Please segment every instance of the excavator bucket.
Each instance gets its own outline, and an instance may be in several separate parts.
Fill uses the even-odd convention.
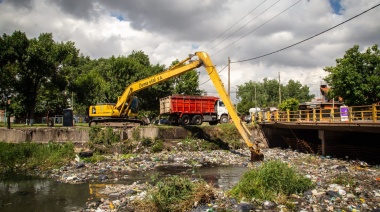
[[[260,150],[249,149],[251,150],[251,162],[261,161],[264,160],[264,156],[260,151]]]

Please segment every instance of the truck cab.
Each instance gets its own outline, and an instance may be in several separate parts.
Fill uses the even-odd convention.
[[[221,100],[217,100],[215,103],[215,111],[217,114],[217,119],[218,119],[220,123],[228,123],[229,119],[228,121],[228,111],[224,104]]]

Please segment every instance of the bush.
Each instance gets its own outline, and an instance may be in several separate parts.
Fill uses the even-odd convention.
[[[148,192],[145,199],[134,203],[135,209],[137,211],[189,211],[196,201],[200,204],[209,203],[214,199],[215,199],[213,189],[206,182],[202,180],[194,182],[188,177],[181,177],[174,175],[175,176],[168,177],[158,181],[154,188]]]
[[[102,129],[100,126],[95,126],[91,128],[89,132],[89,137],[90,141],[88,142],[89,148],[96,152],[102,153],[106,153],[109,152],[113,144],[120,142],[120,134],[118,130],[114,130],[113,128],[106,128]]]
[[[32,143],[23,143],[17,144],[0,142],[0,169],[4,171],[10,170],[29,169],[38,168],[43,170],[54,167],[58,167],[66,163],[72,159],[75,155],[74,151],[74,147],[73,143],[64,143],[64,144],[49,142],[48,144]]]
[[[151,150],[153,153],[160,152],[163,150],[164,146],[163,141],[161,140],[155,140],[155,143],[154,141],[152,148],[151,146]]]
[[[314,186],[311,180],[297,173],[294,169],[290,167],[285,163],[276,160],[272,161],[264,162],[261,166],[257,168],[244,173],[242,177],[236,186],[234,186],[230,192],[231,195],[239,199],[243,198],[250,199],[255,198],[263,200],[269,200],[273,201],[277,197],[283,195],[287,195],[301,193],[313,187]]]

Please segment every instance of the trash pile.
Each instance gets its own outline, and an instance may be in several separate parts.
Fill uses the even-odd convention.
[[[327,156],[310,155],[287,149],[264,149],[265,160],[279,160],[287,163],[315,183],[315,187],[302,194],[292,194],[284,200],[273,201],[259,200],[247,200],[239,201],[228,196],[228,188],[215,188],[215,201],[205,205],[194,203],[194,211],[222,211],[227,209],[231,211],[331,211],[380,211],[380,167],[368,164],[362,161],[337,159]],[[117,155],[106,156],[106,160],[95,163],[84,163],[80,160],[63,167],[52,171],[51,176],[58,181],[71,184],[96,181],[101,182],[116,181],[128,177],[127,173],[133,171],[144,172],[162,166],[173,166],[196,167],[213,165],[214,166],[242,166],[250,168],[258,166],[261,162],[250,163],[250,150],[238,150],[234,151],[214,150],[215,151],[183,152],[165,152],[134,155],[128,158]],[[142,199],[147,195],[148,183],[144,182],[135,182],[128,185],[122,184],[114,184],[103,188],[98,191],[102,198],[95,200],[90,200],[83,211],[124,211],[133,210],[130,203],[137,199]]]

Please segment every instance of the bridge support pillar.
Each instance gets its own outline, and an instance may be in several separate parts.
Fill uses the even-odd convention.
[[[318,130],[318,137],[321,141],[322,151],[322,155],[325,156],[325,144],[326,146],[325,141],[325,131],[323,130]]]

